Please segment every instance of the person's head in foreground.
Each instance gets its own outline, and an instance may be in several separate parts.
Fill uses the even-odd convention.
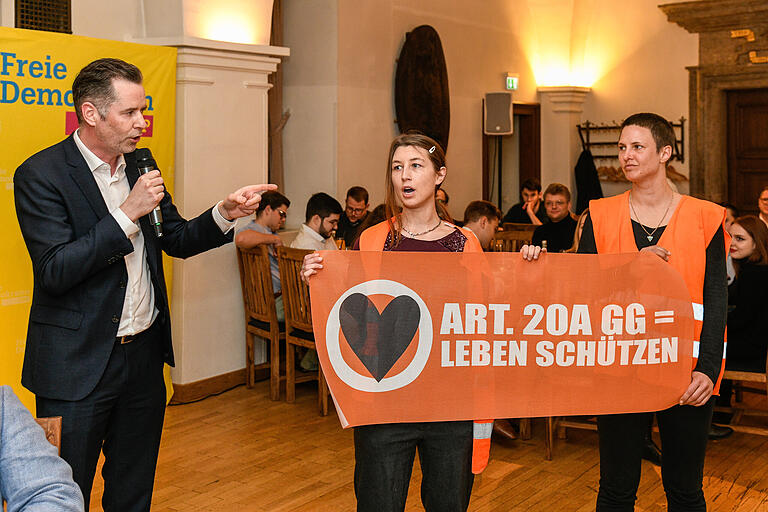
[[[396,137],[390,147],[386,173],[385,190],[386,213],[394,246],[398,245],[402,236],[401,230],[414,227],[403,222],[404,215],[411,222],[415,223],[428,217],[439,220],[436,210],[435,192],[444,180],[447,172],[445,165],[445,154],[439,143],[427,136],[419,133],[405,133]],[[402,206],[402,212],[397,208]],[[390,220],[394,217],[394,223]]]
[[[671,157],[675,141],[674,131],[670,123],[661,116],[651,113],[639,113],[628,117],[622,124],[621,135],[618,143],[619,161],[625,176],[629,181],[634,183],[660,179],[666,181],[666,165]]]

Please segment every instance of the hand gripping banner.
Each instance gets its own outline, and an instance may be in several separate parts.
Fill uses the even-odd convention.
[[[312,278],[310,290],[314,332],[319,358],[343,426],[387,423],[619,413],[661,410],[676,404],[690,382],[694,331],[693,309],[683,278],[658,256],[646,253],[607,255],[546,254],[537,262],[523,261],[519,253],[417,253],[334,251],[322,252],[325,267]]]

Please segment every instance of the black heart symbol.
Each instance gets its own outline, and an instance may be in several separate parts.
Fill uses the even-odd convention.
[[[419,306],[413,298],[403,295],[396,297],[389,303],[381,314],[371,300],[365,294],[355,293],[344,299],[340,309],[340,325],[345,338],[357,356],[375,379],[380,382],[391,369],[409,346],[418,327],[420,316]]]

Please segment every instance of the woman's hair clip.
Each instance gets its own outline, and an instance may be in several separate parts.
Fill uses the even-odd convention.
[[[434,153],[435,149],[436,151],[436,146],[433,145],[428,151],[430,154]]]

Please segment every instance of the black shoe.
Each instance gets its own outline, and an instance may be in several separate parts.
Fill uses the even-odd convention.
[[[714,440],[723,439],[728,437],[735,431],[729,427],[712,424],[709,431],[708,438]]]
[[[643,448],[642,453],[642,459],[646,460],[657,466],[661,466],[662,458],[662,454],[658,447],[655,444],[652,439],[646,438]]]

